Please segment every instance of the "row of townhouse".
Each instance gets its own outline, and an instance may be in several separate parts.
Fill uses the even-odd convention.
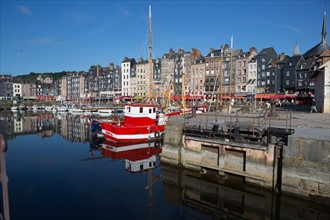
[[[170,85],[174,84],[178,95],[181,96],[184,88],[185,94],[203,99],[211,99],[223,95],[223,97],[240,96],[247,97],[258,93],[287,94],[303,97],[313,96],[315,87],[315,81],[313,77],[320,66],[330,60],[330,49],[326,39],[326,14],[324,13],[323,23],[320,43],[301,55],[299,51],[298,43],[295,44],[293,55],[277,54],[273,47],[265,48],[258,52],[256,48],[252,46],[246,53],[241,49],[232,49],[227,44],[217,49],[211,48],[207,56],[202,56],[200,50],[193,48],[189,51],[180,49],[176,52],[171,49],[160,58],[154,59],[151,64],[146,60],[125,57],[120,66],[110,63],[108,67],[102,67],[98,65],[91,66],[88,72],[70,73],[66,75],[61,79],[53,80],[51,76],[39,76],[35,82],[27,81],[20,81],[9,75],[0,75],[0,97],[46,97],[51,96],[69,100],[93,99],[97,98],[102,99],[121,96],[136,97],[144,97],[148,95],[162,97],[168,89]]]
[[[303,55],[299,54],[298,44],[296,46],[292,57],[282,54],[278,55],[272,47],[262,49],[258,54],[256,48],[252,47],[248,52],[244,52],[240,49],[232,50],[226,45],[217,49],[211,48],[209,53],[204,58],[198,49],[193,49],[189,52],[184,52],[181,48],[176,54],[172,49],[161,58],[153,60],[152,73],[154,94],[161,97],[172,80],[180,96],[182,91],[182,77],[185,73],[185,90],[187,95],[204,98],[217,97],[221,91],[224,96],[244,96],[257,93],[272,93],[293,94],[301,96],[308,96],[314,93],[314,81],[311,76],[324,61],[320,62],[321,59],[329,58],[329,46],[323,43],[316,46]],[[91,66],[88,72],[71,73],[58,80],[53,80],[50,75],[36,81],[21,81],[9,75],[1,75],[0,80],[0,97],[34,97],[59,96],[67,100],[76,100],[96,98],[108,98],[118,96],[138,96],[143,97],[147,95],[150,74],[150,66],[148,60],[130,58],[125,57],[120,67],[111,63],[109,67]]]
[[[30,80],[14,77],[10,75],[0,75],[0,98],[3,99],[21,98],[23,97],[27,98],[44,97],[52,97],[56,94],[55,87],[56,83],[54,83],[51,76],[44,76],[40,75],[36,80]]]

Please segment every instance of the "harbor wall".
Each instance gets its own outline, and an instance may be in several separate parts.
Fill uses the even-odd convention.
[[[210,140],[206,140],[195,138],[188,138],[183,135],[184,140],[181,146],[164,143],[161,159],[164,162],[174,165],[181,165],[187,168],[202,172],[207,172],[207,170],[216,170],[219,175],[226,177],[229,175],[233,175],[243,177],[245,181],[263,186],[263,187],[272,188],[276,182],[276,177],[274,173],[274,151],[275,147],[273,145],[268,147],[258,147],[251,145],[247,145],[241,146],[226,142],[221,143]]]
[[[282,190],[307,196],[319,196],[330,197],[330,140],[320,139],[314,139],[310,137],[288,137],[288,146],[284,147],[283,160],[283,167]]]
[[[183,124],[177,123],[167,125],[165,136],[163,149],[161,157],[161,161],[169,164],[181,166],[201,172],[208,172],[207,170],[215,170],[217,174],[226,178],[231,175],[243,178],[245,182],[253,184],[283,192],[312,197],[316,196],[330,199],[330,141],[327,139],[316,139],[293,136],[288,136],[288,146],[277,146],[273,144],[266,146],[260,146],[248,144],[223,141],[207,138],[185,137],[182,132]]]

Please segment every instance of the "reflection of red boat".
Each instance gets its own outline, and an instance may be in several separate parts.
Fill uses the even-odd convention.
[[[102,146],[101,152],[103,156],[118,160],[119,159],[123,159],[125,162],[125,170],[132,172],[142,172],[146,170],[151,169],[156,167],[156,156],[161,153],[162,149],[161,147],[156,147],[154,143],[147,142],[136,144],[130,145],[132,144],[123,145],[125,144],[117,144],[115,145],[111,142],[105,140]]]
[[[165,129],[165,119],[164,114],[157,112],[157,105],[141,104],[132,104],[125,106],[123,118],[122,120],[120,119],[113,121],[100,121],[101,125],[103,134],[105,138],[114,142],[124,142],[128,143],[140,141],[146,141],[151,138],[160,138],[161,134]]]

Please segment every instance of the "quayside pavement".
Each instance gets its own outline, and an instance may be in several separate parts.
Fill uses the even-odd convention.
[[[330,114],[326,113],[311,113],[308,111],[297,111],[291,110],[291,116],[290,115],[289,110],[277,109],[278,117],[274,117],[271,121],[271,126],[278,127],[282,127],[290,125],[294,132],[293,137],[310,137],[316,139],[326,140],[330,141]],[[186,120],[189,124],[202,125],[207,125],[211,126],[216,123],[223,124],[225,120],[228,121],[230,116],[234,121],[236,114],[234,113],[219,113],[209,112],[207,113],[199,114]],[[185,122],[184,117],[177,116],[173,116],[169,118],[169,124],[181,124]],[[243,119],[245,117],[258,117],[259,113],[257,112],[255,113],[238,113],[238,117],[241,118],[240,120],[253,120],[251,119]],[[286,120],[287,114],[291,119],[291,124],[286,124],[285,118]]]

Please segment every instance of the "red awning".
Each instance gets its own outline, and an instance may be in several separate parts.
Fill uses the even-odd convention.
[[[285,95],[283,94],[274,94],[276,95],[269,97],[272,99],[281,99],[285,98]]]
[[[272,97],[273,97],[277,94],[256,94],[256,98],[259,99],[272,99]]]

